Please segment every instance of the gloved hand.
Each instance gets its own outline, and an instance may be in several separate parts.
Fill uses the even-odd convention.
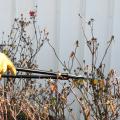
[[[10,71],[11,74],[16,75],[16,68],[15,67],[9,58],[4,54],[0,52],[0,80],[2,75],[3,74],[8,71]]]

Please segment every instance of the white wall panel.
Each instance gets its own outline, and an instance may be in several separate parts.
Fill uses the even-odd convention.
[[[80,19],[78,15],[84,7],[84,4],[79,0],[77,0],[73,2],[73,0],[61,0],[61,5],[60,10],[61,8],[60,25],[60,42],[59,46],[60,50],[59,53],[60,51],[60,58],[61,58],[63,62],[64,60],[67,61],[72,50],[74,50],[75,46],[75,41],[77,40],[82,41],[80,44],[80,48],[78,52],[80,57],[79,58],[83,57],[84,50],[83,39],[83,37],[81,31],[80,23]],[[81,13],[84,14],[84,12]]]
[[[94,35],[97,39],[100,44],[98,54],[98,65],[100,62],[104,52],[107,45],[107,41],[110,40],[111,36],[113,33],[113,9],[114,7],[113,0],[95,0],[91,1],[87,0],[86,3],[86,19],[88,20],[92,18],[94,18],[95,22],[94,23]],[[110,53],[109,51],[105,59],[104,63],[108,63],[106,65],[106,70],[108,71],[110,67],[110,60],[111,58]],[[87,54],[91,53],[89,52],[88,51],[87,47],[84,48],[86,48],[85,51],[85,57],[86,61],[87,59],[89,64],[90,63],[89,60],[90,62],[91,60],[91,56]],[[89,40],[91,37],[91,35],[90,30],[88,26],[86,26],[86,30],[85,28],[86,34]]]
[[[10,29],[11,26],[13,22],[14,16],[14,14],[13,10],[15,6],[14,1],[14,0],[13,1],[12,3],[11,0],[1,0],[0,9],[0,36],[2,32],[6,32],[7,33]]]
[[[22,13],[25,17],[29,17],[29,11],[33,9],[34,9],[35,4],[34,6],[34,0],[16,0],[16,16],[19,17],[20,17],[20,16]]]
[[[111,68],[113,68],[119,71],[120,74],[120,61],[119,63],[120,59],[120,0],[115,0],[114,3],[115,1],[114,5],[115,3],[114,8],[114,22],[113,29],[113,33],[115,37],[115,41],[113,42],[111,56]]]
[[[0,13],[1,17],[0,20],[0,33],[4,32],[2,31],[8,32],[15,16],[19,17],[22,12],[27,18],[30,10],[34,9],[34,7],[37,3],[38,7],[38,24],[39,24],[41,28],[42,28],[46,27],[50,34],[49,37],[51,41],[51,42],[56,49],[57,52],[62,60],[66,60],[69,56],[71,50],[73,50],[74,44],[75,41],[78,40],[82,41],[80,49],[78,53],[80,60],[85,57],[89,62],[90,58],[91,57],[87,54],[89,53],[86,46],[84,50],[84,39],[83,35],[81,31],[80,20],[77,13],[81,13],[88,21],[91,17],[95,19],[95,26],[94,24],[95,32],[95,37],[97,37],[99,42],[101,43],[100,48],[100,56],[102,56],[104,49],[106,45],[106,41],[109,40],[111,35],[114,34],[115,36],[115,41],[112,46],[112,49],[105,60],[107,64],[107,70],[111,67],[117,68],[119,69],[120,68],[119,61],[119,55],[118,57],[120,47],[119,44],[119,40],[120,36],[119,35],[120,27],[119,23],[120,19],[119,11],[120,7],[120,3],[119,0],[85,0],[32,0],[11,0],[1,0],[0,9]],[[60,66],[60,64],[58,68],[58,63],[51,49],[46,45],[42,50],[39,56],[40,58],[39,62],[40,64],[40,68],[43,69],[52,68],[57,70]],[[90,37],[89,28],[85,27],[86,33],[88,37],[89,39]],[[98,60],[100,60],[99,57]],[[42,58],[41,56],[42,53]]]
[[[57,24],[60,24],[58,23],[57,22],[57,10],[56,5],[57,7],[57,1],[55,0],[50,0],[52,1],[46,0],[37,0],[38,10],[38,24],[42,30],[43,29],[45,28],[49,33],[49,36],[50,42],[56,50],[57,51],[58,46],[56,46],[57,44],[57,35],[56,37],[57,31]],[[57,61],[53,51],[49,46],[50,45],[46,44],[45,45],[41,50],[40,54],[39,55],[39,65],[40,69],[48,69],[52,68],[54,70],[58,69],[57,68]]]

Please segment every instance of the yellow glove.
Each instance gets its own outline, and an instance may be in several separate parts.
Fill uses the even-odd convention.
[[[13,75],[16,75],[16,68],[15,67],[9,58],[4,54],[0,52],[0,78],[1,80],[1,75],[5,73],[5,72],[9,70]]]

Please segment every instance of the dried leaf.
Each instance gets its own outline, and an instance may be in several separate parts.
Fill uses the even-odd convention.
[[[51,84],[50,87],[51,91],[54,92],[57,90],[57,86],[55,84]]]
[[[97,85],[98,84],[98,80],[94,79],[95,80],[91,80],[91,84],[93,85]]]

